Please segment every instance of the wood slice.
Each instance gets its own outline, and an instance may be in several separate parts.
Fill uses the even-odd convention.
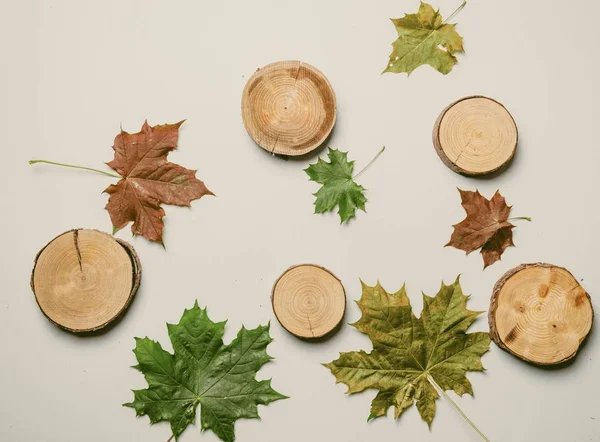
[[[58,236],[48,243],[36,256],[31,278],[31,287],[41,310],[52,323],[66,330],[76,333],[96,331],[105,327],[120,316],[127,308],[138,289],[141,278],[141,265],[138,257],[132,246],[121,240],[100,231],[85,229],[74,229]]]
[[[518,139],[517,125],[511,115],[502,104],[490,98],[482,96],[469,96],[461,99],[451,104],[442,111],[434,126],[433,133],[433,143],[437,153],[446,166],[458,173],[471,176],[476,176],[494,173],[510,163],[516,151]]]
[[[242,100],[242,115],[246,129],[250,136],[259,146],[272,153],[294,156],[306,154],[323,144],[333,129],[336,118],[336,99],[332,86],[324,75],[316,68],[306,63],[298,61],[286,61],[270,64],[259,70],[249,79],[244,90]]]
[[[341,322],[345,313],[346,299],[345,290],[340,280],[327,269],[312,264],[304,264],[291,267],[280,276],[275,283],[272,290],[272,303],[275,314],[279,322],[287,331],[300,338],[310,339],[323,337],[335,329]]]
[[[591,330],[593,319],[593,310],[590,297],[570,272],[563,268],[543,263],[521,265],[509,271],[495,284],[489,312],[490,335],[498,346],[517,357],[529,362],[542,365],[552,365],[562,363],[574,357],[580,346]]]

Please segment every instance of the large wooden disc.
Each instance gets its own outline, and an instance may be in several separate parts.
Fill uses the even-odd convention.
[[[485,175],[498,171],[508,164],[513,157],[517,148],[518,136],[517,126],[511,115],[502,104],[490,98],[482,96],[469,96],[461,99],[451,104],[442,111],[434,126],[433,133],[433,144],[438,154],[442,160],[449,168],[458,173],[472,176]]]
[[[245,126],[250,136],[259,146],[272,153],[294,156],[306,154],[323,144],[333,129],[336,117],[336,99],[332,86],[324,75],[316,68],[306,63],[298,61],[286,61],[270,64],[259,70],[249,79],[244,90],[242,100],[242,114]]]
[[[72,332],[88,332],[102,329],[121,315],[129,305],[138,288],[141,277],[141,266],[136,253],[130,245],[105,233],[94,230],[76,229],[61,234],[45,246],[36,257],[31,279],[31,286],[39,306],[46,317],[57,326]]]
[[[295,336],[308,339],[323,337],[335,329],[341,322],[345,313],[346,299],[345,291],[341,281],[325,268],[308,264],[304,264],[289,268],[278,278],[273,287],[272,294],[272,302],[275,315],[283,327]]]
[[[593,321],[593,311],[590,297],[570,272],[563,268],[542,263],[520,265],[506,273],[495,285],[489,312],[489,321],[491,337],[501,348],[526,361],[543,365],[559,364],[573,358],[591,329]]]

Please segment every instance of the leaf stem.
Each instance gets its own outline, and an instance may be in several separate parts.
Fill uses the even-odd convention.
[[[514,218],[509,218],[508,221],[517,220],[525,220],[530,222],[532,221],[531,217],[512,217]]]
[[[479,435],[485,442],[491,442],[477,427],[468,417],[462,410],[452,399],[435,381],[430,375],[427,375],[427,378],[431,384],[439,390],[442,394],[452,405],[455,409],[465,420]]]
[[[175,436],[175,434],[170,435],[172,436],[167,440],[167,442],[171,442]]]
[[[384,151],[385,150],[385,146],[383,146],[380,150],[370,162],[360,171],[355,175],[354,174],[353,179],[355,179],[357,178],[369,168],[379,157]]]
[[[73,168],[81,169],[96,172],[108,176],[121,179],[122,177],[119,175],[110,173],[96,169],[82,166],[71,165],[67,164],[54,162],[45,160],[30,160],[29,163],[30,165],[38,163],[44,163],[59,166]]]
[[[464,0],[462,4],[449,16],[444,20],[443,24],[447,23],[447,22],[463,9],[466,5],[467,4],[467,0]]]

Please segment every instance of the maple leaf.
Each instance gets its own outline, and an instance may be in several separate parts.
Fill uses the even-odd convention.
[[[355,217],[356,210],[359,209],[365,211],[365,204],[367,199],[364,195],[365,188],[357,184],[353,178],[354,161],[347,161],[347,152],[342,152],[338,150],[330,148],[328,154],[330,162],[327,162],[319,158],[317,163],[311,165],[304,170],[312,181],[322,184],[322,187],[313,195],[317,197],[315,201],[315,213],[322,213],[333,211],[337,205],[341,223],[347,222],[351,218]]]
[[[158,342],[145,338],[136,338],[136,347],[134,351],[138,364],[135,368],[143,373],[150,388],[134,391],[134,401],[123,405],[136,409],[137,416],[148,415],[152,424],[161,421],[169,421],[176,440],[196,418],[196,408],[200,407],[201,430],[209,429],[225,442],[231,442],[235,440],[234,423],[239,418],[259,418],[257,407],[287,397],[272,389],[270,380],[257,381],[254,377],[263,364],[272,359],[266,352],[266,347],[272,340],[269,334],[269,325],[249,330],[242,327],[237,336],[229,345],[223,345],[224,322],[213,323],[209,318],[205,309],[201,309],[196,302],[191,310],[185,310],[179,324],[167,324],[169,335],[175,354],[165,351]]]
[[[484,371],[480,357],[489,350],[490,338],[487,332],[466,333],[467,329],[482,312],[469,311],[466,307],[468,296],[463,295],[458,277],[453,284],[448,286],[443,284],[435,297],[423,296],[423,310],[419,319],[414,314],[404,287],[391,295],[378,283],[374,288],[362,283],[362,297],[357,303],[362,313],[361,319],[352,325],[372,340],[373,350],[369,353],[359,351],[340,353],[339,359],[325,365],[336,378],[336,383],[342,382],[348,386],[348,393],[353,394],[369,389],[379,390],[371,405],[369,420],[385,415],[390,407],[394,407],[394,415],[396,419],[415,402],[422,419],[430,425],[434,419],[439,388],[443,393],[451,389],[461,396],[466,393],[473,395],[473,389],[465,374],[469,371]]]
[[[455,30],[455,24],[447,24],[442,18],[439,11],[435,11],[431,5],[421,2],[418,12],[414,14],[407,14],[401,19],[391,19],[398,33],[398,39],[392,44],[393,48],[388,64],[384,72],[400,73],[404,72],[410,75],[413,70],[424,64],[428,64],[443,74],[449,73],[457,62],[454,54],[458,52],[464,52],[462,38]],[[447,19],[449,19],[465,6],[465,2]]]
[[[173,124],[151,126],[145,121],[139,133],[130,134],[122,130],[115,138],[113,148],[115,152],[113,160],[106,164],[121,175],[122,179],[115,185],[111,185],[104,191],[110,195],[107,207],[115,232],[125,227],[129,222],[133,222],[131,229],[134,234],[140,234],[150,240],[162,243],[163,219],[165,213],[160,203],[189,207],[192,200],[198,199],[205,195],[213,195],[202,182],[195,177],[195,171],[167,161],[168,154],[177,147],[178,131],[183,121]]]
[[[512,227],[505,227],[499,229],[482,247],[480,252],[483,258],[484,264],[484,269],[495,262],[501,260],[501,256],[507,247],[514,246]]]
[[[453,226],[454,230],[449,241],[445,246],[451,246],[464,251],[468,254],[477,249],[481,248],[481,252],[484,262],[484,268],[501,259],[501,256],[507,247],[514,246],[512,230],[515,226],[509,222],[511,207],[506,205],[505,199],[497,190],[491,200],[487,199],[478,192],[466,191],[458,189],[461,196],[461,203],[467,214],[464,220]],[[530,220],[530,218],[522,217],[516,219]]]

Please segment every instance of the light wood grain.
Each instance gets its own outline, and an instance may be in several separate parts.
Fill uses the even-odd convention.
[[[273,287],[272,294],[272,301],[273,309],[278,320],[285,329],[297,337],[308,339],[323,337],[333,331],[341,322],[345,313],[346,299],[345,290],[340,280],[328,270],[322,267],[310,264],[304,264],[289,268],[278,278]]]
[[[499,171],[508,165],[512,159],[516,151],[518,140],[518,132],[516,124],[511,115],[502,104],[490,98],[482,96],[469,96],[461,99],[451,104],[442,111],[434,126],[433,133],[433,144],[441,160],[452,170],[458,173],[471,176],[486,175]]]
[[[141,266],[136,253],[130,245],[105,233],[94,230],[76,229],[64,233],[53,239],[37,255],[31,278],[31,286],[39,306],[46,317],[57,326],[75,333],[96,331],[105,327],[119,317],[126,309],[137,291],[141,278]]]
[[[336,99],[332,86],[324,75],[316,68],[306,63],[298,61],[287,61],[270,64],[257,71],[248,81],[244,90],[242,100],[242,116],[248,134],[259,146],[272,153],[292,156],[303,155],[322,145],[332,131],[336,118]]]
[[[564,268],[542,263],[520,265],[508,272],[495,284],[489,312],[489,321],[491,337],[501,348],[526,361],[542,365],[550,365],[562,363],[574,357],[583,341],[590,332],[593,321],[593,310],[590,297],[584,289],[569,271]]]

